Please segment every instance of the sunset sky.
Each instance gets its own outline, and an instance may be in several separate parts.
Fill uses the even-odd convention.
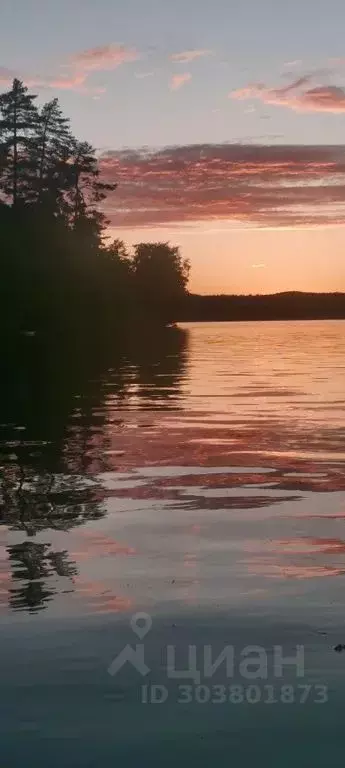
[[[345,0],[127,0],[0,0],[0,91],[7,88],[14,76],[21,78],[42,101],[58,96],[77,136],[92,142],[98,151],[105,176],[120,183],[107,205],[112,234],[129,242],[163,239],[179,244],[192,263],[191,289],[202,292],[257,293],[287,290],[345,290],[345,149]]]

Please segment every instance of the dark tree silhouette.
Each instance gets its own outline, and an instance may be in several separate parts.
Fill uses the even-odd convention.
[[[181,297],[185,295],[187,286],[190,267],[188,260],[182,258],[178,247],[172,246],[166,242],[142,243],[136,245],[134,249],[133,266],[134,283],[137,300],[141,310],[161,319],[169,321],[176,319],[176,307]]]
[[[178,247],[172,246],[167,242],[159,242],[157,243],[140,243],[135,246],[134,256],[133,261],[134,273],[138,290],[144,297],[150,299],[158,292],[164,291],[164,299],[169,299],[179,298],[185,292],[188,280],[190,266],[188,260],[183,259],[181,255]]]
[[[104,338],[111,328],[127,325],[128,321],[144,314],[160,323],[176,319],[177,303],[186,290],[189,266],[177,249],[166,243],[139,244],[131,255],[119,239],[107,244],[106,230],[108,223],[101,207],[108,193],[114,191],[116,184],[106,183],[101,176],[96,152],[89,143],[75,138],[56,98],[37,109],[36,97],[16,78],[10,90],[0,97],[0,334],[14,335],[31,330],[49,337],[74,337],[78,345],[82,337]]]
[[[64,164],[72,147],[72,138],[69,127],[69,120],[63,117],[57,97],[44,105],[39,115],[38,127],[35,142],[35,146],[37,157],[38,184],[37,199],[39,203],[48,202],[48,207],[56,211],[61,206],[61,186],[63,189],[64,169]]]
[[[32,196],[32,179],[34,171],[32,164],[32,157],[33,137],[38,125],[38,112],[34,102],[37,96],[28,94],[28,90],[19,79],[14,79],[12,89],[8,92],[0,95],[0,133],[2,162],[1,167],[0,190],[4,199],[10,199],[15,207],[20,199],[26,201]]]

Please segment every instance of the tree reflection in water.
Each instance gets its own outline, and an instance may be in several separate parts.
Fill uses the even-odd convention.
[[[109,402],[116,403],[120,409],[177,408],[186,364],[188,335],[184,330],[171,327],[153,331],[141,332],[140,337],[129,332],[124,338],[114,340],[112,349],[84,343],[78,349],[49,344],[27,337],[12,347],[0,391],[0,521],[4,533],[21,532],[25,538],[6,547],[7,560],[4,566],[10,569],[8,603],[13,610],[42,610],[59,591],[59,578],[68,578],[68,591],[73,590],[73,580],[79,570],[66,551],[55,551],[50,543],[42,543],[36,539],[45,530],[67,531],[105,516],[105,491],[97,481],[94,470],[101,471],[107,467],[105,452],[108,440]]]

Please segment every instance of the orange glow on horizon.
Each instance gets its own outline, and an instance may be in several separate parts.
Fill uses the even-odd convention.
[[[163,240],[179,245],[183,256],[189,258],[191,263],[189,291],[202,294],[213,293],[256,294],[273,293],[292,290],[318,292],[328,292],[345,291],[345,226],[262,228],[235,229],[234,223],[213,220],[190,226],[161,227],[125,230],[111,230],[111,236],[123,238],[130,246],[137,242]]]

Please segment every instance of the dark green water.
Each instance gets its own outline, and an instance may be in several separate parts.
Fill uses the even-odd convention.
[[[36,338],[26,338],[9,360],[1,385],[0,432],[0,498],[1,718],[0,722],[1,766],[62,766],[165,765],[208,766],[213,759],[221,766],[308,766],[342,765],[344,752],[343,720],[345,653],[334,652],[334,645],[345,643],[344,605],[345,573],[345,321],[328,322],[197,324],[111,343],[109,352],[81,349],[42,351]],[[137,652],[138,670],[129,662],[112,675],[112,663],[127,645]],[[304,665],[289,664],[279,671],[279,647],[285,657],[295,657],[299,645]],[[146,614],[146,635],[141,634],[137,613]],[[249,670],[243,665],[249,653],[256,658]]]

